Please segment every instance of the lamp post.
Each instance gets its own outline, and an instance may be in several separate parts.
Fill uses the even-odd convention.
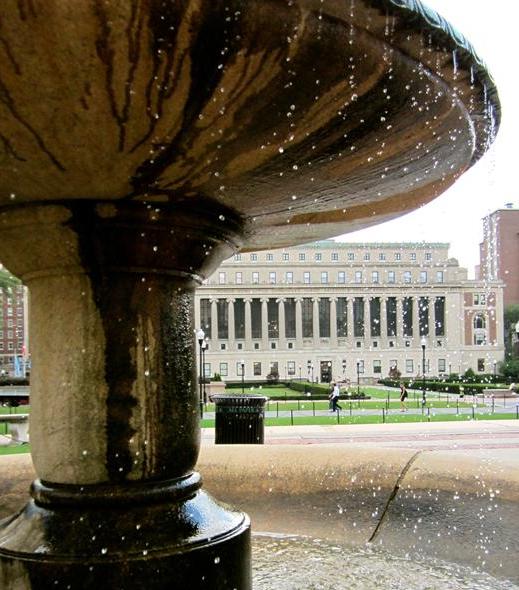
[[[311,364],[311,380],[313,384],[314,382],[314,366],[315,365]]]
[[[203,363],[203,355],[202,346],[204,341],[205,335],[204,331],[201,328],[196,331],[196,338],[198,342],[199,346],[199,395],[200,413],[200,417],[203,417],[204,404],[202,385]]]
[[[329,384],[332,380],[332,363],[330,360],[327,364],[328,368],[328,382]]]
[[[421,341],[422,353],[422,405],[425,406],[426,402],[426,398],[425,375],[425,357],[426,341],[425,337],[422,337]]]
[[[241,368],[242,386],[242,394],[244,394],[244,377],[245,365],[245,361],[243,360],[240,361]]]
[[[360,396],[360,367],[361,363],[360,359],[357,359],[356,363],[357,373],[357,395]]]
[[[496,376],[497,372],[497,362],[495,359],[493,362],[493,371],[494,377]]]
[[[347,364],[346,359],[343,359],[342,362],[342,368],[343,380],[344,382],[346,368]]]
[[[299,381],[301,381],[302,380],[301,373],[302,368],[300,364],[299,367]]]
[[[204,405],[207,403],[206,380],[205,371],[205,358],[206,350],[208,346],[207,337],[202,343],[201,349],[202,357],[202,387],[203,393],[202,397]]]

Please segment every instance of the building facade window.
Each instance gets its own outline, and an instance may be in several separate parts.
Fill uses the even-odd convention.
[[[401,253],[397,252],[395,253],[394,254],[394,260],[397,261],[401,261]]]
[[[253,273],[252,271],[252,283],[255,284],[259,284],[259,272],[254,271]]]
[[[486,294],[482,293],[475,293],[474,296],[474,305],[479,305],[483,306],[486,305],[487,300],[486,298]]]
[[[410,260],[412,261],[416,261],[417,257],[416,253],[410,253]]]
[[[289,261],[289,253],[282,253],[282,260],[285,261]]]
[[[377,297],[370,299],[369,303],[370,311],[370,333],[371,337],[380,337],[381,333],[381,302],[380,298]]]
[[[338,274],[338,281],[336,281],[340,284],[345,284],[346,282],[346,273],[343,271],[339,271]]]
[[[412,275],[410,271],[404,271],[403,276],[403,282],[406,284],[410,284],[412,281]]]
[[[445,373],[446,371],[446,359],[438,359],[438,372],[441,373]]]
[[[477,361],[477,371],[480,372],[485,372],[485,359],[483,358],[478,358]]]
[[[387,337],[395,337],[397,334],[397,302],[396,297],[388,297],[386,301],[386,315]]]
[[[295,361],[287,361],[287,372],[288,376],[294,376],[296,372],[296,366]]]
[[[372,283],[374,284],[378,284],[379,282],[379,272],[377,271],[372,271]]]
[[[404,297],[402,304],[402,319],[403,333],[404,337],[413,337],[413,299],[410,297]]]
[[[418,303],[419,323],[419,336],[427,336],[429,333],[429,297],[419,297]]]
[[[364,326],[364,298],[360,297],[355,297],[353,301],[353,323],[354,337],[364,337],[365,333]]]
[[[245,302],[243,298],[237,298],[234,302],[234,330],[236,339],[245,339]]]
[[[279,339],[279,306],[277,300],[274,298],[269,298],[267,302],[267,313],[268,335],[268,339]]]
[[[396,280],[394,271],[388,271],[388,283],[391,284],[395,284]]]
[[[269,283],[272,284],[276,284],[276,272],[274,271],[270,271],[269,274]]]
[[[228,376],[228,363],[226,362],[220,362],[219,365],[219,374],[222,376]]]
[[[286,284],[293,284],[293,272],[291,271],[287,271],[285,274],[285,280]]]
[[[315,261],[317,262],[321,262],[322,260],[322,254],[320,253],[315,253]]]
[[[225,284],[226,282],[226,273],[224,272],[219,272],[219,284]]]
[[[370,259],[371,257],[369,252],[365,252],[364,255],[364,261],[370,261]]]
[[[360,284],[358,283],[362,283],[362,271],[355,271],[355,283]]]
[[[235,275],[235,283],[238,284],[242,284],[243,282],[243,277],[242,272],[236,272]]]
[[[381,360],[373,360],[373,373],[376,374],[381,374],[382,372],[382,364]]]
[[[351,253],[347,253],[347,260],[350,261],[354,261],[355,259],[355,254],[350,252]]]
[[[338,253],[334,252],[331,255],[331,260],[334,261],[334,262],[339,260],[339,256]]]
[[[201,327],[204,331],[206,336],[210,339],[212,337],[211,330],[211,324],[212,326],[211,317],[211,310],[212,308],[210,300],[206,298],[202,298],[200,301],[200,319]]]
[[[310,272],[306,271],[305,271],[303,275],[303,280],[304,284],[309,284],[311,283],[311,279]]]
[[[299,253],[299,261],[305,261],[306,257],[305,253]]]
[[[284,303],[285,319],[285,338],[296,338],[296,303],[294,298],[287,298]]]
[[[253,298],[251,301],[251,337],[254,339],[262,339],[262,304],[259,298]]]
[[[420,280],[419,278],[421,284],[427,283],[427,271],[420,271]]]
[[[302,326],[303,338],[313,338],[313,300],[310,298],[303,298],[302,303]]]
[[[273,254],[271,253],[267,253],[266,256],[266,260],[270,262],[271,261],[273,261]]]
[[[336,302],[336,320],[337,338],[344,338],[348,336],[347,309],[347,298],[343,297],[339,297]]]
[[[330,338],[330,299],[326,298],[320,298],[318,306],[319,306],[319,334],[320,338]]]
[[[226,299],[218,299],[217,304],[217,333],[218,339],[228,339],[228,303]]]
[[[444,282],[444,272],[442,271],[437,271],[436,274],[436,283],[440,283],[440,284]]]
[[[434,318],[435,328],[435,336],[445,336],[445,296],[435,297],[434,308],[434,312],[435,320]]]
[[[386,259],[386,254],[384,253],[379,253],[379,261],[385,261]]]
[[[328,272],[324,271],[322,272],[321,273],[321,284],[327,284],[328,282]]]
[[[250,261],[255,262],[256,262],[258,258],[257,259],[257,254],[255,253],[251,253],[250,256]]]
[[[432,259],[432,254],[430,253],[425,253],[425,260],[427,261],[431,261]]]
[[[234,257],[234,261],[236,262],[240,262],[242,259],[242,255],[240,254],[235,254]]]
[[[406,359],[405,364],[406,372],[407,374],[411,374],[414,373],[414,364],[413,359]]]

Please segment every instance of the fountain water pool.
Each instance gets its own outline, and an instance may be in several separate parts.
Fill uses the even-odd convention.
[[[281,535],[257,534],[253,536],[253,582],[255,590],[518,590],[519,586],[507,580],[501,580],[472,568],[439,560],[399,557],[367,547],[360,549],[346,548],[338,544],[332,544],[324,540]]]

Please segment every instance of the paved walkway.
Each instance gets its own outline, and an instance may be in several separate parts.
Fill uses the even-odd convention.
[[[398,424],[362,425],[306,426],[265,427],[265,445],[290,444],[307,445],[314,444],[329,445],[346,444],[354,447],[399,448],[423,450],[481,451],[494,450],[519,450],[519,421],[513,420],[485,421],[480,420],[454,423],[442,422]],[[202,431],[202,444],[214,444],[214,429],[205,427]]]

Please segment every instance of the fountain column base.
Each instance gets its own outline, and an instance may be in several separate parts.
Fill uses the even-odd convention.
[[[182,589],[199,590],[250,589],[250,523],[247,515],[230,510],[214,501],[208,494],[199,489],[200,479],[196,472],[188,477],[173,481],[131,486],[47,486],[38,480],[33,484],[32,499],[19,514],[3,521],[0,531],[0,587],[4,590],[48,590],[52,589],[103,590],[167,590]]]

